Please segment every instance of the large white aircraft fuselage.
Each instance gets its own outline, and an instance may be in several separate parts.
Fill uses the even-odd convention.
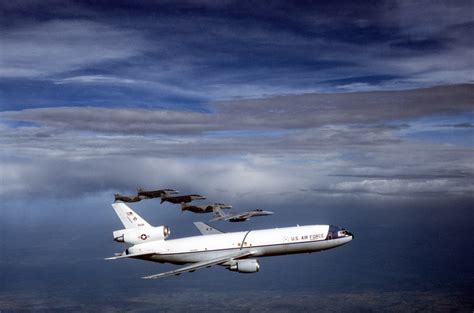
[[[337,227],[326,225],[311,225],[309,226],[301,226],[249,231],[188,237],[179,239],[157,241],[135,245],[129,248],[127,253],[133,254],[154,251],[153,255],[140,258],[158,262],[180,264],[192,263],[212,259],[226,255],[233,251],[252,251],[252,257],[272,256],[299,253],[315,252],[334,248],[350,242],[353,238],[352,234]]]

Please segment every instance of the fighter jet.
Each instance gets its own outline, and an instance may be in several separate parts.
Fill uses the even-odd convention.
[[[132,202],[138,202],[142,200],[143,198],[140,196],[139,195],[135,196],[128,196],[117,194],[115,194],[114,197],[115,197],[115,201]]]
[[[257,209],[250,211],[245,212],[236,214],[227,214],[223,212],[220,208],[215,208],[214,210],[215,218],[210,221],[216,221],[223,220],[231,222],[240,222],[245,221],[251,218],[251,217],[260,216],[265,216],[274,214],[275,213],[269,211],[265,211],[261,209]]]
[[[226,233],[200,222],[194,223],[203,235],[170,240],[166,240],[170,234],[170,229],[166,226],[153,227],[124,203],[119,202],[111,204],[125,228],[113,232],[114,241],[130,244],[127,250],[105,260],[129,258],[139,259],[162,263],[189,264],[177,269],[158,274],[142,277],[146,279],[155,279],[194,271],[215,265],[220,265],[231,271],[242,273],[254,273],[259,271],[260,266],[256,257],[264,257],[291,254],[316,252],[330,249],[349,243],[354,237],[350,232],[340,227],[329,225],[311,225]],[[336,257],[331,264],[338,261]]]
[[[217,208],[224,209],[228,209],[232,208],[232,206],[220,203],[216,203],[212,204],[198,206],[192,205],[190,205],[186,203],[182,203],[181,206],[182,211],[190,211],[196,213],[208,213],[213,212]]]
[[[206,199],[206,198],[200,195],[194,194],[190,195],[176,196],[162,196],[161,199],[161,203],[168,202],[175,204],[189,203],[195,200],[201,200]]]
[[[144,198],[149,199],[156,198],[160,198],[165,196],[169,196],[174,194],[178,194],[179,192],[175,190],[171,189],[166,189],[150,191],[146,191],[141,188],[139,188],[138,191],[138,195],[143,197]]]

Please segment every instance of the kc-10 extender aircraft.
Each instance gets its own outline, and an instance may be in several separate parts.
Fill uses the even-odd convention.
[[[166,240],[170,233],[169,227],[165,226],[153,227],[124,203],[119,202],[111,204],[125,227],[126,228],[112,232],[115,241],[133,245],[121,253],[105,260],[128,258],[133,258],[162,263],[185,264],[192,263],[174,270],[154,275],[143,277],[145,279],[155,279],[197,270],[214,265],[221,265],[232,271],[243,273],[251,273],[258,272],[260,266],[256,258],[260,257],[290,254],[315,252],[330,249],[346,244],[353,239],[353,235],[345,229],[329,225],[314,225],[225,233],[201,222],[194,223],[203,235],[170,240]]]

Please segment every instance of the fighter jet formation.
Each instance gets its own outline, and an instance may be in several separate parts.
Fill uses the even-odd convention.
[[[204,200],[207,198],[198,194],[178,195],[179,191],[172,189],[163,189],[147,191],[139,188],[136,195],[127,195],[115,194],[115,201],[128,202],[128,203],[137,202],[142,200],[160,198],[162,203],[167,202],[174,204],[181,204],[181,211],[187,211],[195,213],[214,213],[214,218],[210,221],[218,221],[241,222],[248,220],[252,217],[271,215],[275,213],[269,211],[265,211],[261,209],[257,209],[245,212],[228,214],[223,211],[223,209],[229,209],[233,206],[221,203],[216,203],[204,205],[198,205],[188,204],[196,200]]]

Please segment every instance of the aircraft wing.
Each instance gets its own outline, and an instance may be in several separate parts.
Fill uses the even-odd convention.
[[[229,214],[212,219],[209,221],[220,221],[222,220],[227,221],[231,219],[242,219],[244,220],[250,218],[252,215],[247,212],[243,213],[237,214]]]
[[[237,220],[244,221],[252,217],[257,216],[262,216],[273,215],[274,213],[270,211],[247,211],[249,212],[245,212],[237,214],[232,214],[222,215],[217,217],[213,219],[211,219],[211,221],[215,221],[226,220],[224,221],[233,220]]]
[[[231,261],[235,259],[239,259],[244,258],[253,254],[255,252],[247,251],[239,251],[239,252],[231,254],[221,257],[205,261],[194,263],[190,265],[185,266],[178,269],[153,275],[142,277],[144,279],[156,279],[170,276],[175,275],[179,275],[186,272],[192,272],[199,269],[225,263]]]
[[[203,235],[219,234],[223,233],[223,232],[209,225],[202,222],[194,222],[194,224],[198,229],[201,233]]]

